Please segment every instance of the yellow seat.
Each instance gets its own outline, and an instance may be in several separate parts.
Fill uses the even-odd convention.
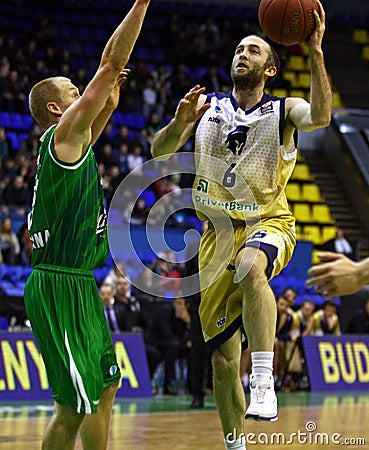
[[[310,173],[310,171],[308,165],[304,163],[300,163],[296,164],[293,172],[291,176],[291,179],[305,181],[311,181],[313,178]]]
[[[304,91],[303,89],[291,89],[290,92],[290,96],[293,97],[297,97],[302,98],[306,100],[308,99],[309,95],[308,96],[308,91]]]
[[[297,157],[296,159],[297,163],[303,163],[305,160],[304,156],[301,153],[299,147],[297,150]]]
[[[297,77],[296,84],[296,88],[310,89],[311,77],[309,72],[300,72]]]
[[[305,225],[303,228],[303,234],[305,239],[311,241],[316,245],[318,245],[322,242],[321,235],[320,227],[316,225]]]
[[[300,184],[298,183],[291,182],[287,184],[285,192],[286,192],[287,199],[290,201],[300,201],[302,200]]]
[[[369,61],[369,45],[365,45],[362,50],[362,56],[364,60]]]
[[[295,87],[297,78],[296,73],[297,72],[290,70],[288,70],[283,73],[283,79],[290,82],[291,86],[294,87]]]
[[[313,221],[313,219],[311,213],[310,205],[306,203],[297,203],[296,205],[295,203],[293,210],[293,214],[297,222],[305,223],[309,223]]]
[[[312,212],[313,220],[318,223],[323,223],[332,224],[334,223],[334,219],[332,217],[328,206],[324,204],[314,204],[312,208]]]
[[[300,225],[296,225],[296,239],[299,240],[305,240],[305,238],[302,230],[302,226]]]
[[[331,226],[329,225],[327,226],[323,226],[322,229],[322,243],[326,242],[336,237],[337,228],[335,226]]]
[[[302,196],[304,200],[311,202],[319,202],[323,201],[322,196],[321,198],[320,190],[318,185],[313,183],[304,183],[302,187]]]
[[[292,70],[301,71],[306,70],[306,66],[305,59],[303,56],[295,55],[291,55],[288,59],[287,64],[287,68],[288,70]]]
[[[313,249],[312,256],[312,263],[315,264],[319,264],[321,262],[318,256],[319,250],[317,250]]]
[[[353,32],[353,40],[355,43],[362,44],[368,44],[369,42],[369,33],[364,29],[355,29]]]
[[[273,96],[282,97],[288,97],[288,91],[286,89],[280,88],[275,88],[271,90]]]
[[[344,107],[343,103],[342,102],[341,97],[339,92],[333,91],[333,107],[336,108],[340,108]],[[368,58],[369,60],[369,56],[368,54]]]

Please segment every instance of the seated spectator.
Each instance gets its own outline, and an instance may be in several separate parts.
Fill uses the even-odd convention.
[[[286,363],[284,375],[280,380],[279,386],[285,390],[295,390],[296,388],[307,389],[309,385],[303,347],[301,337],[312,334],[313,322],[313,315],[315,307],[314,303],[306,299],[298,310],[292,313],[293,319],[292,328],[290,332],[291,336],[291,341],[287,342],[285,352]]]
[[[149,117],[145,125],[145,128],[147,131],[149,135],[151,132],[155,132],[159,131],[162,127],[163,126],[159,115],[156,111],[153,111],[149,116]]]
[[[159,252],[156,259],[155,259],[151,268],[153,273],[159,275],[159,277],[154,277],[153,282],[153,291],[157,296],[162,297],[166,297],[166,291],[170,291],[175,292],[179,290],[181,282],[181,274],[179,270],[175,261],[174,262],[170,253]]]
[[[123,218],[124,222],[135,225],[142,225],[146,223],[147,217],[149,210],[146,206],[145,200],[140,197],[135,203],[131,202],[127,206],[123,212]]]
[[[158,177],[155,181],[152,186],[152,189],[158,199],[171,192],[172,190],[172,185],[169,175],[168,177],[169,171],[169,169],[167,165],[163,164],[161,164],[159,168],[160,173]]]
[[[316,311],[313,315],[313,334],[318,336],[329,335],[341,335],[340,324],[339,319],[337,313],[337,307],[335,303],[331,300],[326,300],[323,305],[322,309]]]
[[[111,144],[107,143],[104,143],[103,145],[96,155],[96,160],[97,158],[98,163],[102,163],[107,168],[115,164],[118,164],[117,156],[115,152],[113,152],[113,148]]]
[[[292,312],[297,310],[297,309],[296,305],[295,305],[298,292],[297,291],[295,288],[289,286],[284,289],[282,293],[282,296],[288,300],[289,306],[288,306],[290,313],[294,313]]]
[[[135,174],[139,174],[138,175],[142,174],[142,167],[141,170],[137,170],[143,165],[144,160],[142,156],[142,150],[140,145],[135,145],[132,150],[132,153],[129,153],[128,156],[127,160],[128,170],[131,171],[135,170]]]
[[[344,231],[339,227],[336,232],[336,237],[322,244],[322,250],[327,251],[343,254],[352,260],[356,260],[355,247],[353,243],[345,236]]]
[[[356,335],[365,334],[369,334],[369,297],[365,303],[363,310],[359,310],[354,313],[349,322],[345,331],[348,334],[358,334]]]
[[[6,133],[6,131],[4,127],[0,126],[0,162],[5,159],[9,157],[9,156],[12,152],[12,147],[11,142],[9,138]]]
[[[114,137],[112,142],[112,146],[115,150],[119,149],[122,144],[126,144],[129,148],[131,144],[131,141],[129,137],[129,130],[127,126],[126,125],[122,125],[121,127],[120,125],[118,132]]]
[[[22,217],[25,216],[27,205],[28,207],[28,191],[26,186],[24,182],[23,176],[17,175],[11,182],[11,183],[4,188],[3,195],[4,203],[5,205],[4,212],[8,214],[11,213],[16,213],[17,215]]]
[[[220,72],[216,65],[211,65],[208,71],[201,77],[200,84],[201,86],[205,86],[208,92],[218,92],[222,91],[226,86],[228,89],[229,83]]]
[[[28,228],[27,227],[27,223],[25,223],[19,230],[17,234],[20,246],[19,261],[21,265],[28,266],[30,265],[32,253],[32,244],[29,238]]]
[[[138,198],[134,206],[132,211],[130,223],[140,225],[142,225],[146,223],[146,221],[149,209],[146,205],[146,203],[144,199],[140,197],[141,198]]]
[[[25,85],[29,79],[26,77],[19,77],[18,70],[12,69],[3,81],[2,86],[2,95],[1,102],[5,110],[15,112],[19,112],[23,113],[25,108],[24,106],[27,97],[26,92],[26,88],[30,87]]]
[[[112,268],[104,279],[102,284],[107,284],[111,286],[114,292],[117,278],[126,275],[126,267],[124,263],[117,261],[114,264],[113,268]]]
[[[313,302],[309,300],[305,300],[301,306],[293,315],[293,332],[300,336],[311,335],[313,328],[313,317],[315,306]]]
[[[140,302],[131,294],[131,284],[127,277],[118,276],[115,284],[114,307],[118,326],[120,331],[124,332],[137,333],[143,335],[149,368],[150,376],[152,378],[154,374],[161,357],[159,350],[153,346],[151,341],[147,339],[147,335],[149,327],[149,321],[145,314],[143,313]]]
[[[16,234],[12,230],[12,220],[8,217],[4,217],[1,223],[0,232],[0,247],[2,258],[4,264],[12,265],[17,264],[20,251],[20,247],[18,238]]]
[[[191,345],[190,336],[190,316],[185,299],[179,296],[170,303],[164,304],[153,318],[148,337],[150,341],[161,353],[164,360],[165,368],[164,394],[176,395],[178,392],[177,388],[175,363],[178,358],[183,357],[188,361],[189,355],[189,350]]]
[[[293,315],[288,311],[289,303],[287,299],[280,295],[277,299],[277,314],[276,333],[274,355],[274,373],[276,378],[279,379],[281,378],[285,370],[286,360],[286,343],[292,339],[291,333],[293,321]]]
[[[114,302],[113,289],[111,285],[102,283],[99,289],[99,294],[104,306],[104,314],[110,330],[113,333],[119,333],[120,331],[117,319],[114,308]]]
[[[120,172],[122,175],[122,180],[125,175],[129,173],[128,162],[128,145],[124,143],[122,143],[119,147],[116,152],[116,159]]]
[[[152,112],[157,111],[158,106],[157,105],[157,92],[154,87],[154,81],[152,77],[149,77],[146,81],[143,90],[142,94],[143,98],[143,114],[145,117],[149,117],[149,116]]]
[[[138,278],[135,282],[135,286],[132,289],[134,296],[139,300],[141,304],[155,302],[153,301],[159,300],[153,291],[153,273],[151,269],[145,266],[142,270]]]

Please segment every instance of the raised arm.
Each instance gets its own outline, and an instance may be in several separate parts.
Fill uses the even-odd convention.
[[[63,112],[55,133],[55,150],[58,157],[62,160],[68,162],[74,162],[79,159],[92,139],[92,125],[106,106],[109,110],[108,100],[113,91],[122,80],[119,79],[122,70],[128,61],[140,31],[150,0],[137,0],[124,19],[116,29],[105,46],[97,72],[79,99],[73,103]],[[102,117],[100,124],[107,121],[108,117]],[[110,114],[114,111],[110,108]]]
[[[286,105],[288,113],[287,119],[293,127],[303,131],[311,131],[315,129],[329,126],[332,112],[332,93],[325,65],[322,47],[322,42],[325,29],[325,13],[321,3],[317,1],[319,5],[319,14],[314,10],[316,27],[314,31],[309,39],[306,43],[309,49],[310,57],[311,75],[310,98],[310,104],[301,98],[288,98]]]
[[[167,159],[180,148],[185,144],[193,132],[196,120],[200,118],[205,111],[210,108],[210,104],[205,103],[206,97],[203,93],[206,89],[196,84],[180,101],[177,107],[175,115],[169,124],[155,134],[151,148],[151,152],[154,158],[159,157],[163,159]]]

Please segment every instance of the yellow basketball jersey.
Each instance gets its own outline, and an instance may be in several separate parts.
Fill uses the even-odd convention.
[[[221,218],[227,216],[234,220],[256,220],[262,218],[290,215],[284,189],[295,165],[296,157],[296,149],[292,141],[287,149],[283,144],[285,99],[264,94],[262,100],[250,110],[246,111],[239,107],[231,93],[210,93],[207,100],[211,106],[198,122],[195,137],[196,179],[195,177],[193,201],[200,218]]]

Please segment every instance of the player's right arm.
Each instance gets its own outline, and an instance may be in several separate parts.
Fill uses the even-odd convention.
[[[105,106],[113,90],[119,76],[123,68],[127,63],[139,34],[150,0],[137,0],[124,19],[116,29],[105,46],[97,72],[84,91],[82,96],[68,107],[62,115],[55,132],[55,150],[58,158],[66,162],[75,162],[82,156],[92,138],[91,127]]]
[[[175,115],[169,124],[157,132],[154,137],[151,148],[151,153],[154,158],[159,157],[163,159],[167,159],[180,148],[182,147],[192,134],[194,130],[196,122],[211,105],[206,102],[206,96],[202,94],[206,89],[196,84],[180,101],[177,107]]]

